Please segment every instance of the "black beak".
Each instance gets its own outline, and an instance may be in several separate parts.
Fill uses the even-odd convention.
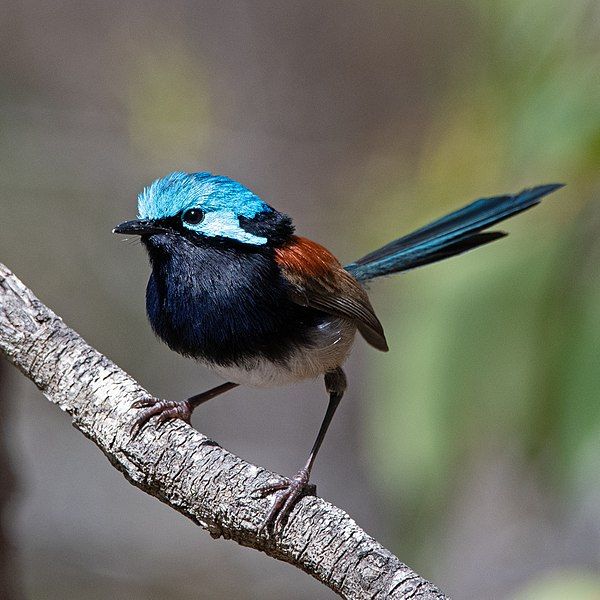
[[[132,220],[121,223],[113,229],[113,233],[135,235],[149,235],[157,233],[162,233],[167,231],[164,227],[160,227],[154,221],[148,220]]]

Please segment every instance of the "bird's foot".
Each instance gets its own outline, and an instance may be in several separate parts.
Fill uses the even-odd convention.
[[[296,504],[301,498],[307,495],[315,495],[316,491],[316,486],[309,483],[309,474],[305,469],[301,469],[293,479],[283,478],[271,482],[258,490],[258,495],[264,497],[271,494],[275,494],[272,505],[269,512],[260,527],[260,531],[272,529],[273,531],[282,527]]]
[[[133,409],[142,409],[132,425],[131,433],[134,438],[140,430],[152,417],[157,416],[157,423],[161,424],[169,420],[176,419],[180,419],[189,424],[193,408],[191,404],[188,400],[181,401],[161,400],[154,398],[147,398],[131,404]]]

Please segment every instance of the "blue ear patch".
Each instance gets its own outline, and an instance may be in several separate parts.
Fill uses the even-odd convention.
[[[247,188],[235,181],[223,176],[216,176],[206,172],[194,173],[176,172],[154,182],[138,196],[138,219],[158,220],[177,216],[190,208],[199,207],[205,214],[204,220],[197,225],[183,224],[189,229],[208,237],[225,237],[247,244],[260,245],[267,243],[267,238],[254,235],[246,231],[240,226],[239,217],[253,218],[260,213],[274,210]]]
[[[206,212],[203,222],[197,225],[191,225],[184,222],[185,227],[200,234],[212,237],[223,237],[236,240],[240,242],[256,245],[262,245],[268,242],[267,238],[254,235],[244,230],[240,225],[239,218],[235,212],[227,210],[220,210],[216,211]]]

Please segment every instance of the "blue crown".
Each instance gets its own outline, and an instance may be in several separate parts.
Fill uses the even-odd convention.
[[[207,172],[190,173],[180,172],[175,172],[153,182],[150,186],[145,188],[138,198],[138,218],[154,220],[171,217],[179,214],[189,208],[199,207],[206,211],[233,211],[239,216],[251,218],[262,212],[274,210],[250,190],[239,183],[227,177],[215,175]]]

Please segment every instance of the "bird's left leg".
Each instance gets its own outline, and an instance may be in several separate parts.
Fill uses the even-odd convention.
[[[309,478],[316,457],[337,408],[346,388],[347,383],[345,375],[342,369],[339,367],[334,370],[325,374],[324,378],[326,389],[330,396],[327,410],[305,466],[291,479],[283,479],[268,485],[258,490],[261,495],[275,494],[272,506],[261,528],[275,528],[282,525],[298,500],[306,494],[314,494],[316,489],[314,485],[309,484]]]
[[[158,415],[158,422],[162,423],[168,420],[175,419],[181,419],[190,424],[191,414],[196,407],[211,399],[236,387],[238,383],[228,382],[182,401],[162,400],[151,398],[144,399],[136,402],[132,405],[132,408],[143,409],[135,420],[131,430],[132,436],[135,436],[144,425],[154,416]]]

